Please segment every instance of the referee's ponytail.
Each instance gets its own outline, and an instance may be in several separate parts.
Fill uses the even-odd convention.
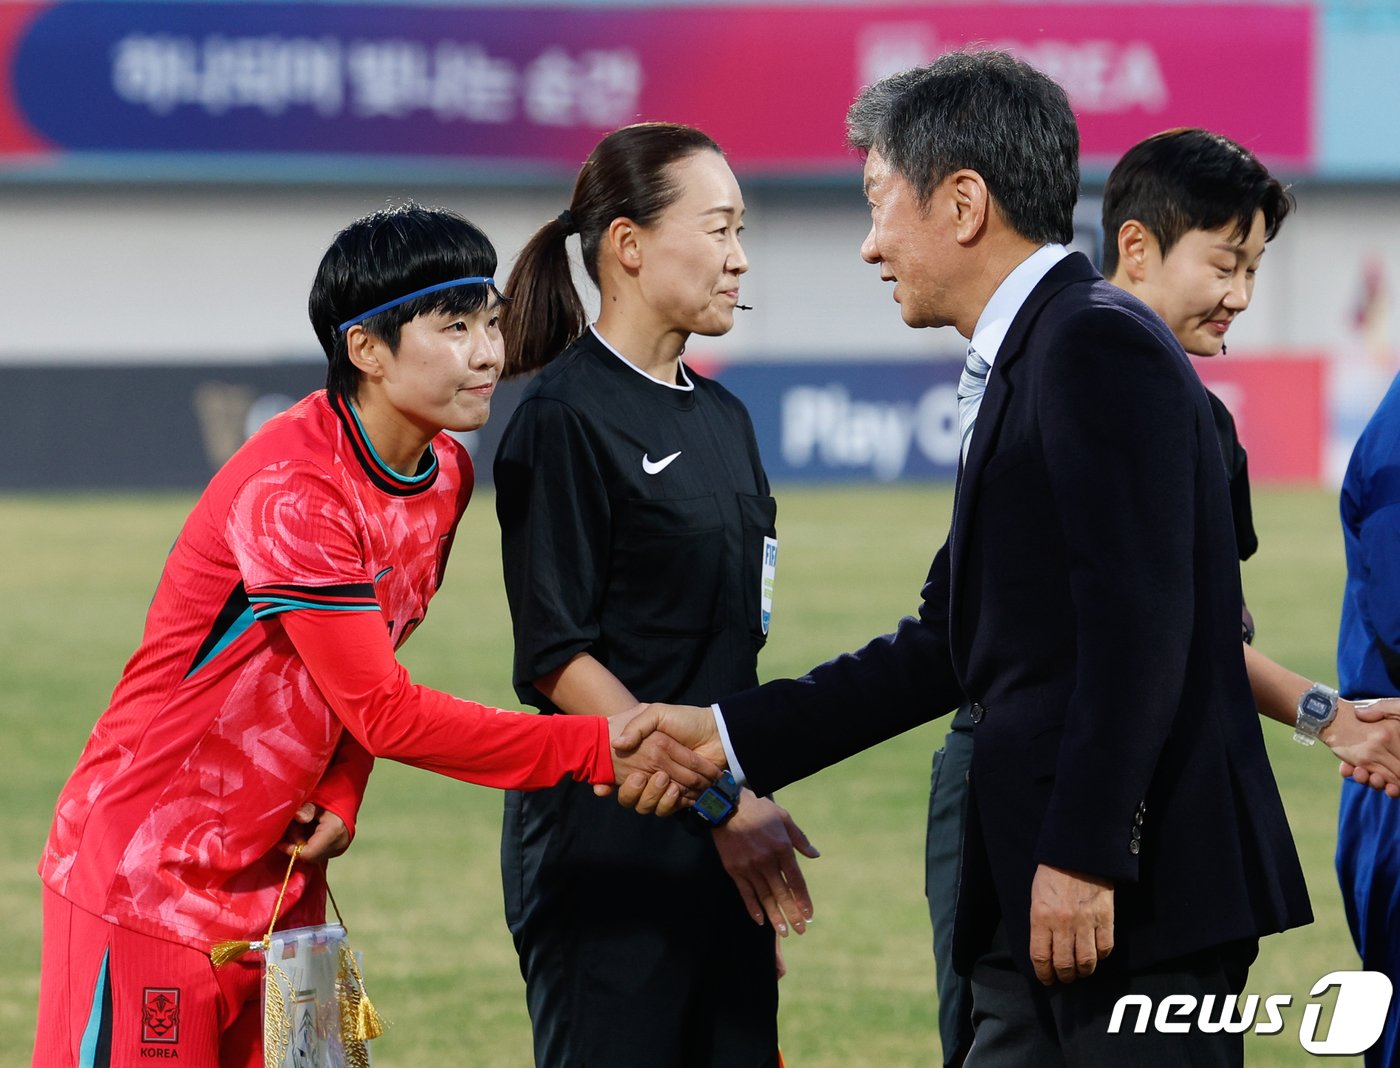
[[[583,266],[596,286],[599,282],[598,256],[602,239],[615,219],[626,218],[643,227],[653,222],[681,195],[670,170],[671,165],[699,151],[722,151],[709,136],[692,127],[673,123],[641,123],[617,129],[602,139],[580,169],[569,208],[537,230],[518,255],[506,291],[508,301],[502,305],[502,325],[506,351],[503,378],[537,371],[558,356],[587,327],[587,311],[574,283],[566,242],[571,233],[579,234]]]
[[[502,328],[506,351],[502,377],[508,378],[540,369],[572,342],[587,326],[585,309],[573,281],[566,243],[569,231],[564,221],[556,218],[538,229],[519,254],[509,280],[510,303],[502,306]]]

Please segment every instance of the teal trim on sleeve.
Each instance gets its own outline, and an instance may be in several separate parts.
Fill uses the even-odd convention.
[[[256,617],[251,605],[241,613],[202,659],[192,667],[185,677],[187,679],[192,677],[247,630],[252,624]]]

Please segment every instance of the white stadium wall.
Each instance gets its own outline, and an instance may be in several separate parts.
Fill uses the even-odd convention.
[[[502,275],[533,227],[565,207],[568,188],[325,187],[0,185],[0,229],[6,254],[0,258],[0,363],[234,361],[318,355],[304,312],[308,286],[321,252],[337,229],[352,218],[402,196],[452,207],[484,226],[503,255]],[[745,301],[755,307],[726,339],[697,341],[694,350],[721,360],[912,358],[958,355],[961,347],[951,331],[915,332],[902,327],[888,289],[857,254],[868,220],[854,163],[849,187],[752,187],[746,191],[750,222],[745,241],[753,268],[744,281]],[[1233,352],[1310,352],[1346,354],[1364,343],[1356,326],[1369,272],[1393,301],[1400,282],[1400,197],[1392,186],[1302,185],[1296,191],[1300,208],[1267,254],[1253,308],[1230,334]],[[1397,347],[1394,321],[1379,328],[1392,354]]]

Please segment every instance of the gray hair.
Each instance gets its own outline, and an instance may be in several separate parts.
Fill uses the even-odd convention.
[[[862,89],[847,115],[848,145],[862,153],[877,152],[910,184],[924,205],[940,182],[959,169],[970,169],[980,174],[1006,222],[1029,241],[1067,243],[1073,238],[1073,213],[1079,182],[1077,125],[1064,90],[1047,76],[1003,51],[984,50],[948,52],[928,65],[896,73]]]

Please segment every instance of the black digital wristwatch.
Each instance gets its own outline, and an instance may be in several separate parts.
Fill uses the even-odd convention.
[[[737,809],[741,790],[730,772],[725,770],[718,779],[699,796],[693,807],[694,813],[713,827],[718,827],[727,821]]]

